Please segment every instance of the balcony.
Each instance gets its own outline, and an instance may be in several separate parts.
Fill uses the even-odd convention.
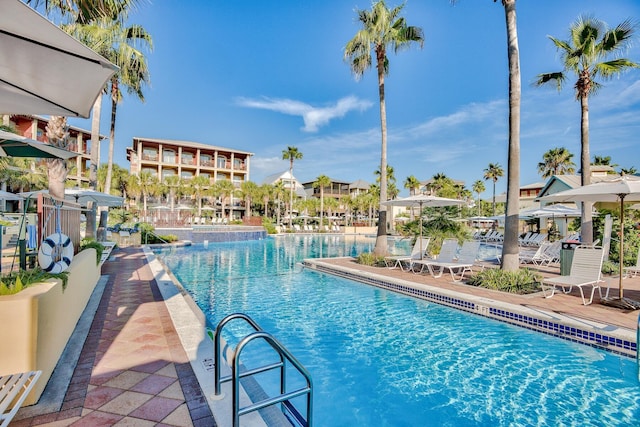
[[[148,153],[143,153],[142,156],[142,160],[149,161],[158,161],[159,157],[157,153],[156,154]]]

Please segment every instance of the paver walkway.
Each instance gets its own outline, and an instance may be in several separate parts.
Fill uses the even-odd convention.
[[[109,276],[102,298],[60,408],[54,412],[38,413],[38,404],[20,411],[11,426],[155,426],[215,426],[215,422],[175,330],[164,302],[161,297],[143,251],[139,248],[115,249],[110,261],[104,263],[102,273]],[[37,415],[21,419],[21,413]]]

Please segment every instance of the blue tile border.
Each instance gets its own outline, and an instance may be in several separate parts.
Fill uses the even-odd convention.
[[[602,349],[628,357],[636,358],[637,348],[637,342],[626,340],[600,332],[582,329],[545,319],[542,319],[508,310],[482,305],[462,298],[458,298],[438,293],[428,289],[421,289],[396,283],[386,279],[381,276],[373,277],[368,274],[364,275],[354,271],[350,271],[319,264],[305,260],[302,265],[311,270],[333,275],[430,301],[447,306],[508,323],[561,338],[566,340]]]

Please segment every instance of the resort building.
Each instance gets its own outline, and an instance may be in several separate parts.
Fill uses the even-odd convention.
[[[244,181],[249,181],[250,171],[250,157],[254,154],[249,152],[206,144],[194,142],[134,137],[132,147],[127,148],[127,159],[130,163],[130,174],[138,175],[142,172],[147,172],[163,181],[170,176],[177,176],[187,180],[199,176],[204,176],[210,179],[212,183],[222,180],[229,180],[238,188]]]
[[[323,192],[325,200],[331,198],[337,200],[339,205],[337,210],[333,213],[340,215],[346,213],[346,206],[341,200],[345,198],[352,198],[369,190],[370,185],[363,180],[359,180],[352,182],[342,181],[330,178],[330,184],[324,187]],[[314,187],[315,180],[313,181],[303,183],[304,190],[308,197],[314,197],[319,199],[321,196],[321,191],[320,187]]]
[[[294,198],[299,198],[306,199],[307,195],[303,186],[288,170],[284,172],[275,173],[264,178],[261,184],[276,185],[281,181],[287,193],[293,187]]]
[[[91,131],[72,126],[68,126],[68,133],[69,133],[67,150],[75,152],[78,156],[68,160],[69,170],[67,180],[76,181],[76,185],[79,187],[89,182],[90,159],[91,147]],[[2,115],[2,124],[14,129],[22,136],[42,142],[48,143],[46,128],[48,122],[48,118],[35,115]],[[104,135],[100,135],[100,140],[106,139]],[[98,165],[100,162],[98,157]]]

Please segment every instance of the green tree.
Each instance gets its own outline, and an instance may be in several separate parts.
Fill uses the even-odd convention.
[[[637,169],[635,167],[631,166],[630,168],[620,168],[620,172],[619,170],[620,175],[633,175],[637,173]]]
[[[236,189],[232,182],[226,179],[216,181],[215,186],[217,191],[220,195],[221,202],[222,216],[225,217],[225,211],[228,200],[231,205],[233,195]],[[230,208],[228,219],[231,220],[231,210]]]
[[[543,154],[543,161],[538,164],[538,171],[543,178],[548,178],[554,175],[567,174],[573,174],[575,171],[575,164],[572,160],[573,154],[568,151],[565,147],[557,147],[549,150]]]
[[[589,142],[589,108],[588,101],[590,96],[595,94],[602,85],[596,79],[606,80],[618,75],[626,69],[639,67],[637,63],[618,56],[629,44],[635,32],[634,26],[630,20],[626,20],[613,29],[608,29],[606,23],[595,18],[581,15],[569,28],[569,40],[564,41],[550,36],[549,37],[561,54],[563,70],[556,72],[538,74],[537,85],[544,85],[550,83],[555,83],[557,90],[561,90],[570,73],[577,77],[574,86],[576,99],[581,103],[581,182],[583,186],[591,183],[591,176]],[[591,243],[593,239],[592,203],[582,203],[581,240],[586,243]],[[611,61],[606,59],[612,57]]]
[[[202,202],[211,186],[210,178],[202,175],[197,175],[189,180],[187,185],[196,200],[197,214],[198,218],[202,216]]]
[[[344,59],[350,63],[351,70],[357,79],[361,78],[365,71],[372,66],[372,56],[375,56],[375,62],[377,71],[381,126],[380,199],[378,229],[374,252],[377,256],[387,254],[386,219],[386,206],[381,203],[387,200],[387,134],[385,88],[385,77],[389,71],[389,62],[386,48],[391,47],[395,52],[408,47],[413,43],[418,43],[422,48],[424,41],[422,28],[407,25],[405,18],[399,16],[405,4],[389,9],[386,5],[384,0],[379,0],[372,4],[372,11],[362,10],[356,11],[362,27],[347,44],[344,51]]]
[[[504,171],[501,166],[497,163],[490,163],[488,167],[484,171],[484,179],[493,181],[493,198],[492,202],[493,210],[493,214],[495,217],[496,213],[495,188],[497,180],[504,175]]]
[[[404,183],[404,188],[408,189],[409,191],[410,196],[412,196],[416,194],[420,187],[420,181],[413,175],[409,175],[411,176],[407,177]]]
[[[241,196],[245,202],[245,218],[249,219],[251,216],[252,202],[255,198],[259,197],[259,188],[257,184],[251,181],[243,181],[240,186],[239,192]]]
[[[282,155],[282,160],[289,160],[290,162],[289,175],[290,173],[289,182],[289,227],[292,227],[292,223],[293,215],[292,217],[293,205],[293,193],[295,184],[293,176],[293,170],[294,160],[299,160],[303,158],[303,154],[295,147],[289,145],[286,150],[283,150]]]
[[[331,179],[325,175],[321,175],[317,177],[315,182],[313,182],[313,188],[320,188],[320,224],[322,225],[324,224],[323,220],[324,210],[324,191],[325,187],[331,185]]]
[[[486,190],[485,186],[482,180],[476,180],[473,185],[472,187],[473,191],[477,194],[478,204],[478,216],[481,216],[481,203],[480,194]]]

